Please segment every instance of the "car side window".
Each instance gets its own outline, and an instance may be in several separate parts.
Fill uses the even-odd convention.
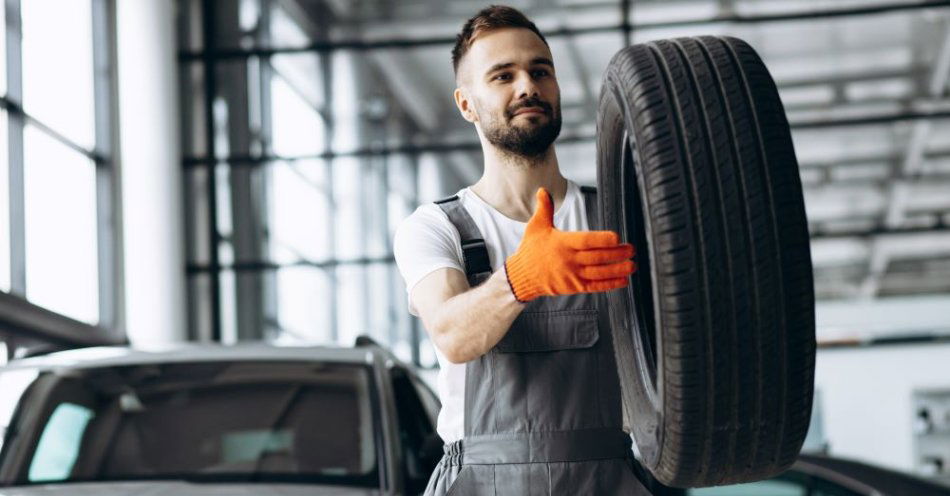
[[[86,428],[94,413],[90,408],[72,403],[61,403],[56,408],[49,419],[40,437],[28,474],[29,482],[43,482],[63,480],[68,478],[78,458],[81,441]]]

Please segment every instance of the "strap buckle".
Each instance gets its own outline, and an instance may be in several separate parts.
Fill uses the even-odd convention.
[[[487,273],[491,274],[491,265],[486,243],[480,238],[477,238],[469,240],[463,241],[461,245],[463,253],[463,261],[465,265],[465,272],[469,277],[470,285],[477,276]]]

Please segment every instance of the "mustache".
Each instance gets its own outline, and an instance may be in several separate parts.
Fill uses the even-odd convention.
[[[530,107],[538,107],[543,109],[546,114],[550,115],[552,112],[552,106],[548,103],[535,97],[532,97],[514,105],[506,110],[506,117],[510,120],[519,109]]]

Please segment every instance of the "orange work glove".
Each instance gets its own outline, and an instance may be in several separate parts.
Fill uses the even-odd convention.
[[[517,251],[506,260],[505,268],[509,284],[517,300],[524,303],[540,296],[550,296],[589,292],[601,292],[624,287],[628,284],[628,276],[636,270],[634,262],[630,259],[634,254],[634,247],[630,244],[620,244],[618,234],[611,231],[560,231],[553,226],[554,209],[550,195],[543,187],[536,192],[537,204],[535,212],[527,225],[524,236]]]

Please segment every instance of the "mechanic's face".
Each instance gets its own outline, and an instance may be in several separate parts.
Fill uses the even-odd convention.
[[[455,91],[456,102],[464,117],[475,124],[487,141],[496,147],[514,154],[531,158],[542,156],[558,136],[561,126],[559,86],[556,79],[550,50],[538,36],[528,29],[516,28],[505,28],[484,33],[478,36],[463,59],[459,74],[460,88]]]

